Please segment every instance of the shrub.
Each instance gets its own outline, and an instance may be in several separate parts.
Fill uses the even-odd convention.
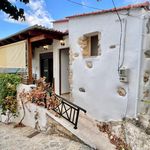
[[[21,80],[20,76],[19,76],[15,74],[0,74],[0,100],[1,114],[5,115],[8,114],[8,121],[11,117],[12,116],[16,117],[17,115],[17,89],[16,91],[17,86],[21,81]]]

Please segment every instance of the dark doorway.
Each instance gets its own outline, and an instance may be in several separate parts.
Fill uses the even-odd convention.
[[[46,82],[54,83],[53,82],[53,53],[51,52],[47,53],[40,54],[40,71],[41,77],[45,77],[44,76],[46,77]]]

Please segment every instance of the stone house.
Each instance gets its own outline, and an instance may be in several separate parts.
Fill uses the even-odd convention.
[[[150,58],[150,26],[149,3],[148,2],[140,4],[132,5],[115,9],[106,10],[70,16],[53,22],[53,29],[45,28],[37,25],[0,40],[0,68],[24,68],[28,73],[29,83],[32,83],[33,77],[39,78],[41,76],[46,76],[48,82],[53,82],[55,87],[55,92],[59,95],[70,96],[69,99],[74,103],[86,109],[88,113],[94,118],[99,121],[120,120],[125,117],[135,118],[141,110],[141,103],[143,108],[143,102],[140,101],[148,100],[150,96],[149,92]],[[22,54],[17,57],[15,52],[11,56],[15,55],[11,58],[7,58],[7,64],[2,58],[5,54],[6,56],[12,54],[12,45],[14,48],[14,52],[20,48],[13,45],[21,43]],[[12,66],[12,62],[16,62],[17,63]],[[117,10],[119,17],[119,19],[116,13]],[[17,60],[21,57],[21,61]]]

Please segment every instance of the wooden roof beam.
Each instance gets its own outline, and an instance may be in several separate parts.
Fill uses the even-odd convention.
[[[31,44],[33,42],[40,41],[46,39],[45,34],[40,35],[36,36],[35,36],[31,38],[30,39]]]
[[[49,39],[52,40],[57,38],[53,35],[45,34],[46,39]]]
[[[40,40],[50,39],[50,40],[54,39],[54,37],[50,35],[44,34],[40,34],[42,35],[35,36],[31,38],[30,39],[31,44],[33,42],[42,41]]]
[[[63,36],[62,36],[55,34],[45,34],[45,37],[48,39],[55,39],[59,40],[63,39]]]
[[[18,38],[16,37],[11,37],[10,40],[14,42],[17,42],[18,40]]]
[[[26,38],[26,36],[21,34],[18,36],[20,40],[25,40]]]
[[[43,33],[39,31],[30,30],[29,32],[28,30],[28,34],[31,36],[33,36],[38,35]]]
[[[0,41],[0,46],[4,44],[4,42],[2,41]]]
[[[3,42],[5,44],[9,44],[10,42],[8,40],[8,39]]]
[[[40,41],[34,42],[32,42],[32,46],[34,47],[38,47],[46,45],[51,45],[53,41],[52,39],[45,39]]]
[[[15,43],[17,41],[13,38],[9,38],[9,39],[1,41],[0,40],[0,45],[5,45],[13,43]]]

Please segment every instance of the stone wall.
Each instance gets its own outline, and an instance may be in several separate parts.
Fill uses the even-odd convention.
[[[129,123],[126,123],[126,133],[127,143],[131,146],[132,150],[149,150],[150,148],[150,135],[147,135],[143,130],[138,127],[137,127],[131,123],[127,122]]]
[[[102,127],[106,134],[108,129],[105,129],[108,127],[111,132],[111,136],[109,135],[107,136],[110,136],[110,142],[112,142],[117,145],[120,141],[121,145],[120,139],[125,143],[126,143],[129,148],[130,149],[123,148],[126,150],[149,150],[150,146],[150,123],[148,117],[149,116],[144,116],[140,115],[138,119],[126,119],[125,121],[117,122],[108,122],[106,123],[102,122],[98,123],[98,127],[101,127],[102,130]],[[113,138],[115,139],[117,140],[113,140]],[[112,140],[111,138],[112,136]]]

